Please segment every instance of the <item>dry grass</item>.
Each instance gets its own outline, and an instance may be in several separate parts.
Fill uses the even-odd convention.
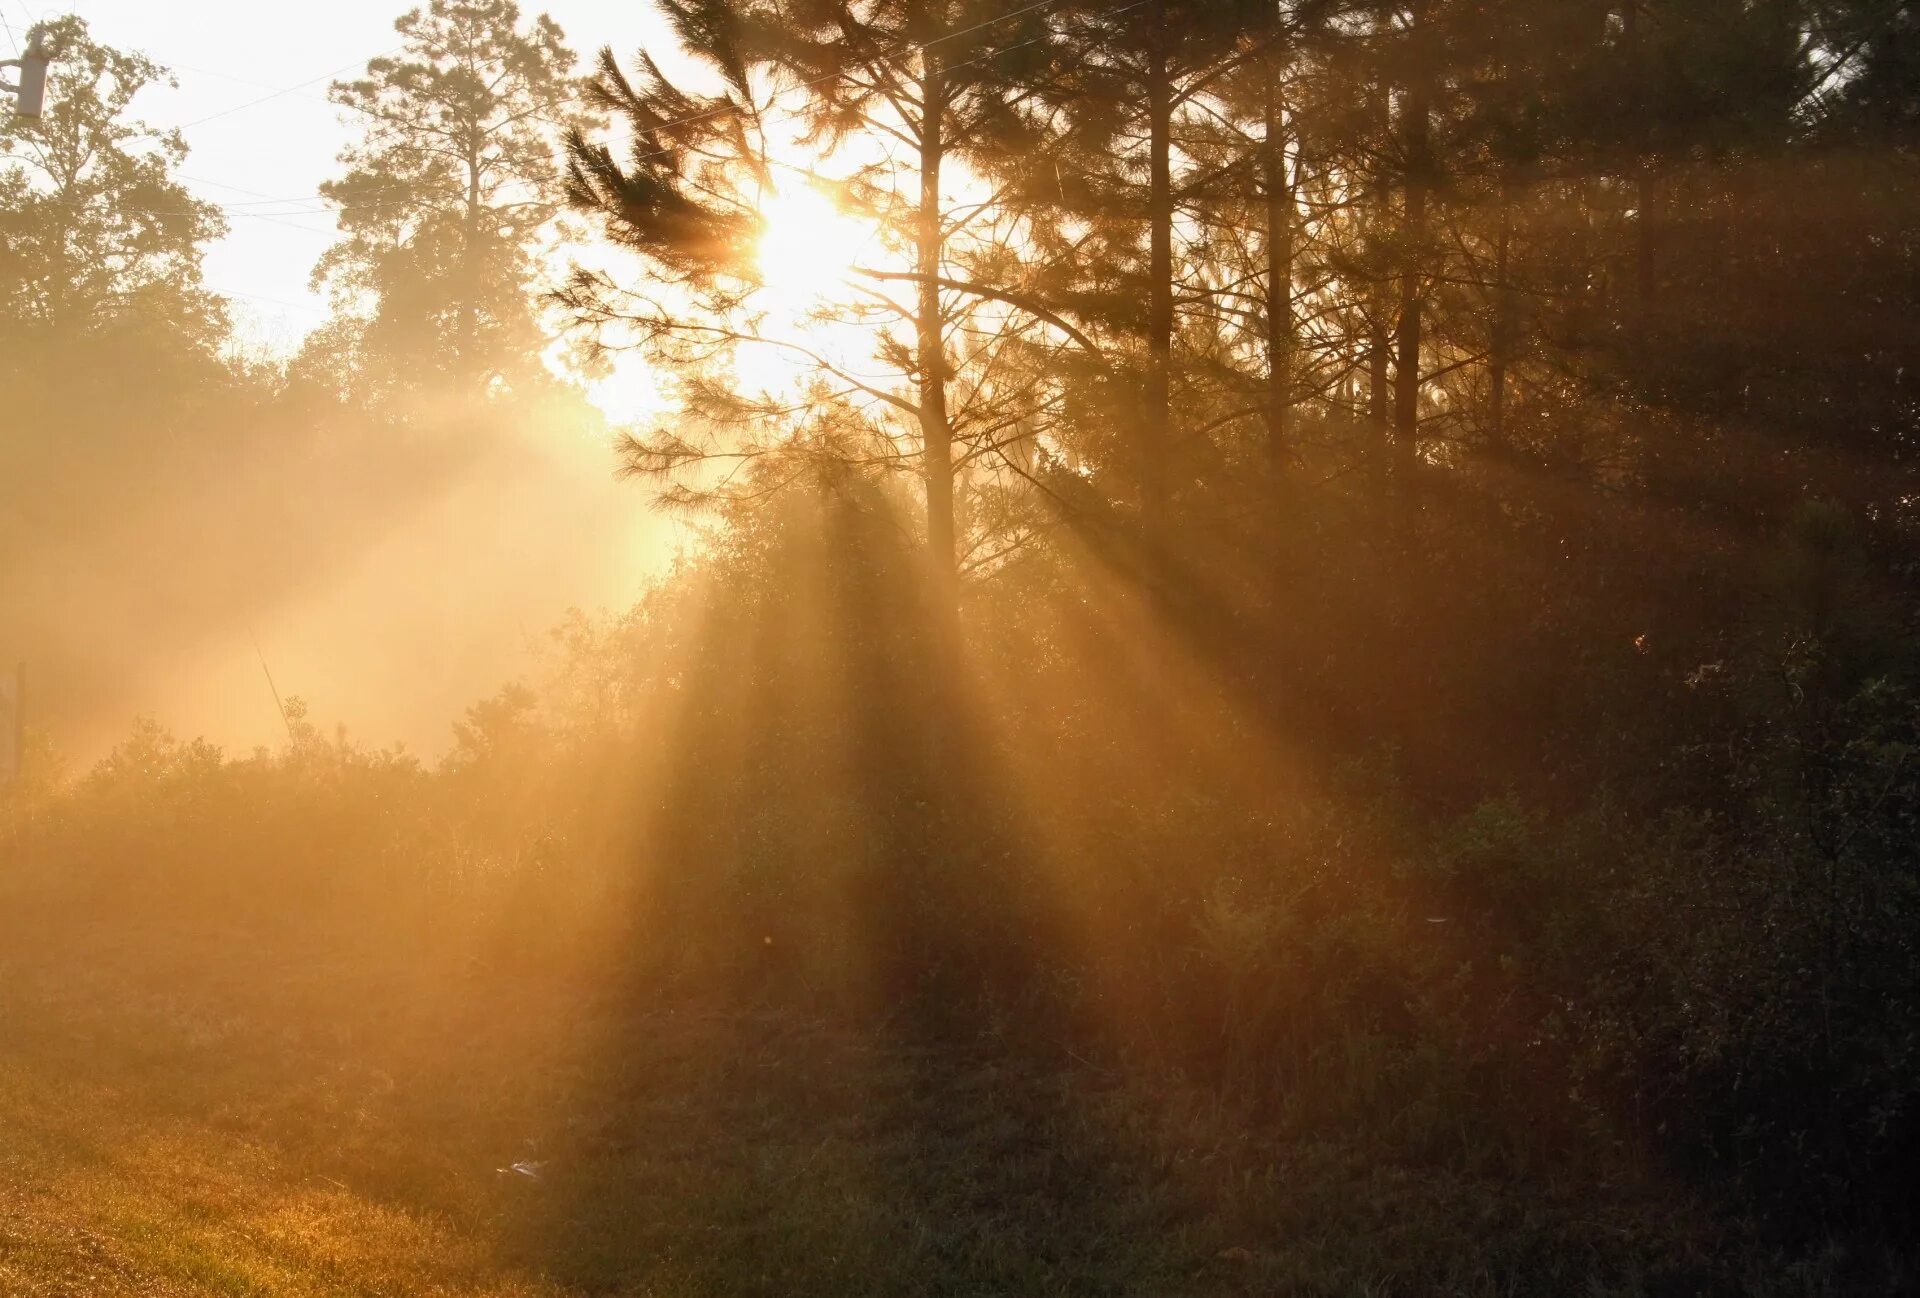
[[[1170,1080],[1126,1083],[1099,1069],[997,1048],[937,1049],[888,1033],[766,1014],[669,1009],[585,975],[546,979],[344,949],[290,948],[251,933],[180,933],[135,945],[104,925],[54,930],[12,931],[0,969],[0,1027],[10,1044],[0,1078],[0,1291],[10,1295],[742,1295],[1684,1292],[1736,1291],[1692,1204],[1655,1186],[1601,1186],[1578,1168],[1522,1186],[1470,1168],[1402,1163],[1337,1139],[1264,1131]],[[499,1169],[537,1162],[538,1179]]]

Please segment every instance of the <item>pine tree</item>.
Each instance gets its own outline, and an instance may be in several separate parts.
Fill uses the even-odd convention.
[[[827,384],[795,410],[693,378],[706,423],[735,441],[697,444],[675,433],[633,445],[632,463],[652,474],[685,474],[717,455],[750,455],[762,460],[828,456],[895,471],[917,461],[932,568],[949,583],[958,565],[991,554],[992,538],[966,532],[956,519],[956,482],[1013,469],[1045,399],[1002,377],[1015,347],[1062,322],[996,276],[1005,250],[992,202],[973,192],[986,183],[964,165],[992,150],[1020,147],[1022,79],[1044,56],[1033,8],[994,0],[931,0],[908,4],[818,0],[797,7],[715,0],[673,0],[665,8],[684,44],[722,74],[727,89],[711,99],[683,93],[644,57],[634,79],[603,55],[599,85],[602,102],[630,126],[637,142],[623,165],[604,145],[575,140],[572,194],[580,207],[599,216],[615,239],[643,255],[679,291],[645,300],[603,275],[578,278],[569,299],[589,322],[634,327],[686,384],[711,357],[708,344],[767,344],[769,322],[756,305],[761,271],[752,250],[766,200],[790,185],[819,184],[875,231],[844,302],[817,303],[816,313],[872,339],[872,357],[891,375],[879,382],[786,336],[777,345],[814,362]],[[798,152],[844,172],[837,179],[814,175],[783,155]],[[774,441],[744,443],[776,423],[791,430]],[[990,305],[1017,318],[989,320],[982,310]],[[981,501],[1005,496],[983,487]],[[875,139],[896,152],[876,155]]]
[[[858,131],[893,138],[905,148],[901,166],[869,168],[851,196],[889,238],[911,249],[911,268],[895,271],[861,268],[866,279],[911,284],[913,298],[902,315],[912,335],[910,364],[921,436],[928,542],[936,571],[951,572],[958,550],[955,492],[957,430],[950,389],[957,379],[949,336],[988,286],[964,279],[955,264],[972,222],[959,216],[959,168],[987,153],[1022,149],[1032,142],[1016,106],[1045,55],[1043,22],[1035,6],[1004,0],[814,0],[796,7],[759,7],[760,57],[813,92],[803,110],[811,142],[831,150]]]
[[[1261,3],[1150,0],[1127,6],[1069,4],[1055,11],[1054,67],[1043,92],[1055,108],[1052,137],[1030,162],[1023,193],[1034,214],[1036,278],[1057,308],[1102,342],[1107,368],[1099,377],[1105,410],[1124,421],[1127,433],[1119,457],[1148,544],[1164,541],[1183,437],[1175,421],[1176,349],[1182,306],[1180,215],[1197,200],[1197,173],[1177,138],[1215,78],[1223,73],[1242,34],[1265,21]],[[1133,377],[1116,388],[1110,377],[1123,373]]]
[[[524,25],[514,0],[435,0],[395,21],[404,42],[401,52],[371,60],[365,78],[335,83],[329,96],[364,126],[363,135],[339,155],[345,172],[320,191],[339,206],[342,240],[320,260],[314,279],[331,290],[342,320],[319,344],[340,351],[334,362],[358,373],[356,385],[375,393],[414,387],[431,374],[471,397],[498,383],[512,388],[541,382],[544,338],[532,304],[539,279],[537,254],[561,207],[562,170],[556,155],[561,134],[581,121],[571,53],[557,24],[543,14]]]

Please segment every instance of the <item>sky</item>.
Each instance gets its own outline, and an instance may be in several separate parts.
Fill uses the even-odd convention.
[[[575,607],[592,612],[625,610],[669,564],[688,534],[651,510],[643,487],[614,479],[615,459],[602,431],[541,429],[423,496],[374,535],[340,527],[340,561],[323,576],[279,591],[230,591],[200,641],[118,663],[107,692],[51,652],[34,665],[47,697],[85,693],[53,740],[70,758],[90,763],[145,714],[180,732],[241,750],[281,738],[282,722],[262,669],[269,666],[279,691],[306,699],[313,719],[379,746],[399,741],[418,753],[443,751],[463,707],[539,669],[531,649]],[[326,4],[286,5],[244,0],[80,0],[74,8],[101,42],[140,51],[172,69],[179,86],[151,89],[134,106],[153,127],[180,127],[191,150],[181,176],[198,194],[228,211],[231,230],[205,258],[208,286],[230,298],[241,341],[286,355],[326,316],[326,303],[308,287],[311,268],[331,239],[332,224],[315,195],[355,128],[325,97],[327,84],[398,46],[393,24],[406,0],[333,0]],[[664,25],[645,0],[563,0],[550,10],[584,60],[608,43],[626,59],[644,45],[684,74]],[[132,599],[99,601],[99,624],[71,638],[100,643],[140,639]],[[9,36],[20,41],[32,20],[64,11],[41,0],[0,0]]]

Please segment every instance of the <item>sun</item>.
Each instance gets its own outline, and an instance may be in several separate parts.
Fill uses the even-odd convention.
[[[757,268],[771,305],[796,317],[804,316],[824,301],[841,296],[851,271],[868,253],[875,231],[836,206],[829,197],[811,185],[797,184],[764,199],[760,212],[762,226],[756,254]]]
[[[881,256],[879,235],[871,225],[840,209],[818,185],[803,180],[762,197],[752,268],[762,284],[754,303],[768,313],[755,327],[761,339],[807,347],[809,353],[844,361],[871,348],[872,335],[865,327],[834,319],[820,308],[847,303],[853,267],[871,264]],[[663,373],[635,356],[616,356],[610,372],[593,380],[589,388],[596,404],[618,423],[651,422],[676,409],[672,386]],[[789,391],[811,368],[811,362],[787,347],[743,340],[734,357],[735,370],[748,391]]]

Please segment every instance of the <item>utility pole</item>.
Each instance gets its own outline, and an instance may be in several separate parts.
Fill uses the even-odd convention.
[[[14,115],[31,120],[40,119],[44,108],[47,73],[52,57],[46,46],[44,29],[38,23],[28,30],[26,46],[15,59],[0,60],[0,68],[18,69],[17,83],[0,79],[0,93],[12,95],[11,111]],[[16,666],[11,697],[11,715],[9,732],[0,734],[0,786],[24,784],[26,770],[27,664],[21,660]]]
[[[0,68],[16,68],[20,71],[17,84],[0,80],[0,91],[10,92],[14,97],[13,111],[15,115],[29,119],[38,119],[43,113],[47,71],[52,58],[45,45],[43,29],[37,25],[29,30],[26,47],[16,59],[0,61]]]
[[[46,46],[43,28],[36,23],[27,33],[27,44],[16,59],[0,60],[0,68],[18,68],[18,82],[0,81],[0,91],[13,96],[12,113],[34,121],[41,117],[44,107],[47,71],[52,58]],[[4,738],[11,745],[0,750],[0,785],[19,783],[24,780],[26,757],[27,664],[23,661],[16,665],[11,701],[11,726]]]

